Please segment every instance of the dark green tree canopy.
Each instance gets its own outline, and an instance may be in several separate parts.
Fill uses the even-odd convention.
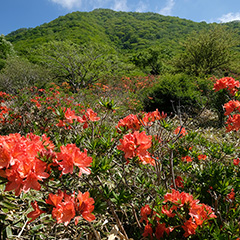
[[[151,47],[143,51],[141,51],[136,54],[134,54],[131,60],[135,65],[141,69],[147,74],[155,75],[159,75],[161,74],[164,68],[164,62],[168,59],[170,59],[172,54],[170,49],[158,46],[159,47]]]

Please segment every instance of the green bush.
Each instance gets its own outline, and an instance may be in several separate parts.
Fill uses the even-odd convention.
[[[152,87],[146,89],[143,93],[143,103],[145,111],[152,111],[157,108],[167,113],[176,112],[181,110],[182,112],[195,113],[204,105],[206,101],[206,97],[202,94],[203,88],[207,88],[207,82],[201,79],[190,76],[183,74],[178,74],[174,75],[168,74],[159,79],[159,83],[158,83]]]
[[[17,57],[10,57],[5,61],[4,66],[5,67],[1,70],[0,75],[0,91],[4,91],[5,92],[14,94],[16,93],[21,89],[26,87],[37,86],[42,88],[46,83],[51,82],[52,78],[48,70],[41,66],[36,65],[23,58]],[[1,58],[0,60],[0,68],[1,66]]]

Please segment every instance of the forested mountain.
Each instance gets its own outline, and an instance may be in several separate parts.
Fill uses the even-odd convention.
[[[174,48],[178,47],[180,41],[185,39],[187,35],[194,31],[198,31],[202,29],[207,29],[211,24],[204,22],[199,23],[176,17],[164,16],[156,13],[118,12],[107,9],[97,9],[91,12],[74,12],[58,18],[50,22],[34,28],[28,29],[20,29],[11,33],[6,36],[6,39],[10,41],[14,44],[16,50],[23,50],[29,47],[33,47],[39,44],[52,40],[70,40],[76,43],[83,43],[89,41],[93,41],[101,43],[106,43],[118,49],[125,50],[133,50],[145,48],[158,44],[168,45]],[[234,28],[236,24],[239,26],[239,22],[234,24]]]
[[[4,86],[2,89],[15,85],[16,89],[26,85],[26,78],[29,83],[43,81],[38,79],[52,79],[58,82],[67,81],[75,91],[101,79],[121,78],[122,76],[151,75],[158,76],[160,75],[182,73],[192,76],[205,78],[215,75],[227,75],[231,74],[240,75],[240,37],[240,22],[236,21],[224,24],[197,22],[176,17],[164,16],[156,13],[118,12],[108,9],[97,9],[90,12],[73,12],[37,27],[28,29],[20,29],[0,38],[0,83],[9,82],[8,87]],[[24,69],[23,79],[19,80],[19,74],[9,77],[12,73],[12,69]],[[45,76],[38,73],[48,72],[52,73]],[[42,71],[42,66],[47,71]],[[26,73],[30,78],[25,77]]]

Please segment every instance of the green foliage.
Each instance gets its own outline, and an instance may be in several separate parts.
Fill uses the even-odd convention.
[[[74,12],[65,16],[62,16],[48,23],[46,23],[38,27],[29,29],[20,29],[7,35],[7,39],[13,43],[17,51],[21,54],[29,54],[29,49],[34,48],[47,42],[54,40],[63,41],[67,39],[75,43],[80,44],[93,41],[102,44],[106,44],[115,48],[121,51],[130,51],[135,52],[135,50],[148,48],[154,45],[161,45],[165,47],[171,46],[171,49],[176,50],[179,48],[179,40],[184,38],[194,30],[209,28],[209,25],[205,23],[195,23],[191,21],[174,17],[163,16],[159,14],[155,13],[118,12],[107,9],[97,9],[91,12]]]
[[[117,66],[118,68],[118,59],[114,50],[104,45],[93,43],[88,43],[80,45],[74,43],[70,41],[53,41],[44,45],[38,52],[40,58],[43,64],[45,64],[59,82],[65,82],[69,83],[73,90],[73,91],[77,91],[78,89],[87,87],[102,78],[113,75],[115,72]]]
[[[204,22],[199,23],[175,17],[165,16],[155,13],[117,12],[107,9],[98,9],[91,12],[75,12],[60,17],[49,23],[46,23],[36,28],[24,29],[20,29],[7,35],[6,40],[12,43],[18,55],[23,56],[33,62],[39,62],[36,58],[34,50],[49,42],[56,41],[70,41],[79,45],[92,43],[93,42],[102,45],[106,45],[115,50],[114,55],[118,55],[120,62],[129,63],[129,59],[133,59],[138,68],[131,66],[122,68],[122,64],[119,64],[119,70],[123,69],[121,74],[126,75],[148,73],[157,74],[163,71],[172,72],[176,65],[179,72],[185,72],[197,75],[208,74],[227,66],[228,71],[233,70],[238,73],[239,60],[236,57],[230,64],[229,57],[229,48],[228,44],[232,45],[232,40],[229,34],[233,30],[240,34],[237,27],[240,23],[224,24],[225,28],[224,30],[217,24],[208,24]],[[239,41],[237,45],[231,49],[234,53],[239,53]],[[168,61],[169,53],[169,49],[171,49],[172,61]],[[220,30],[215,30],[216,26],[219,26]],[[180,44],[185,41],[185,45]]]
[[[7,58],[15,55],[16,54],[13,46],[11,43],[12,42],[7,41],[4,35],[0,35],[0,70],[4,67]]]
[[[164,64],[164,60],[168,59],[171,57],[171,53],[169,49],[158,48],[154,47],[156,48],[149,48],[134,55],[133,56],[131,60],[135,65],[141,69],[147,74],[155,75],[159,75],[163,72],[165,67]]]
[[[157,219],[150,219],[156,213],[152,212],[148,219],[151,224],[156,220],[167,225],[169,233],[165,232],[163,239],[235,239],[239,238],[240,191],[240,173],[238,159],[240,152],[239,134],[234,132],[226,133],[225,128],[200,128],[200,118],[192,119],[187,113],[199,113],[208,99],[211,109],[215,107],[219,112],[227,96],[212,92],[212,81],[183,74],[166,74],[162,76],[131,76],[133,66],[127,61],[136,49],[142,50],[135,55],[135,64],[147,73],[162,74],[166,68],[169,52],[165,53],[166,45],[172,46],[173,56],[178,50],[178,41],[192,31],[211,26],[203,22],[198,24],[193,22],[151,13],[128,13],[99,9],[89,13],[73,13],[59,18],[52,22],[33,29],[21,29],[7,36],[15,43],[19,52],[25,53],[30,62],[20,57],[7,57],[5,66],[0,73],[0,89],[14,94],[10,95],[1,92],[0,101],[0,128],[1,132],[0,167],[0,239],[114,239],[142,239],[146,219],[142,221],[143,214],[141,208],[147,204],[157,213]],[[19,148],[14,147],[14,156],[8,157],[12,149],[7,148],[11,141],[5,141],[5,136],[12,133],[46,135],[54,143],[55,148],[48,151],[41,151],[36,158],[30,158],[34,162],[37,158],[47,164],[46,170],[50,174],[49,178],[43,179],[39,176],[40,191],[33,189],[16,197],[11,193],[4,191],[4,185],[12,179],[6,175],[27,172],[31,164],[25,164],[24,159],[18,152]],[[88,191],[94,200],[94,214],[97,219],[90,223],[81,218],[76,226],[72,218],[69,224],[57,223],[45,201],[49,193],[55,193],[59,190],[66,190],[66,194]],[[209,205],[218,218],[197,225],[196,234],[183,238],[184,230],[182,225],[185,220],[190,218],[188,204],[184,204],[177,209],[167,209],[175,214],[170,217],[161,211],[166,194],[171,192],[173,188],[181,192],[190,193],[202,203]],[[78,176],[78,167],[74,164],[72,173],[62,174],[62,167],[57,166],[60,146],[74,143],[80,150],[87,149],[87,154],[92,157],[91,174]],[[40,210],[48,211],[28,224],[27,214],[33,210],[30,203],[37,200]],[[66,159],[70,168],[74,161],[84,164],[77,155],[70,153]],[[171,118],[157,114],[156,107],[160,111],[177,113]],[[13,189],[21,183],[14,178],[9,189]],[[48,83],[53,78],[52,74],[62,86]],[[207,74],[201,66],[194,75]],[[95,119],[95,113],[87,114],[93,108],[99,118]],[[47,69],[33,63],[40,64],[46,62]],[[125,57],[117,58],[119,49]],[[130,73],[125,77],[117,77],[124,72]],[[125,127],[116,128],[120,121]],[[148,113],[142,112],[142,103]],[[184,199],[175,199],[179,205]],[[28,175],[24,178],[19,175],[19,179],[25,181]],[[29,145],[28,150],[32,152],[35,150]],[[11,161],[6,167],[4,161]],[[196,211],[193,218],[202,211]],[[14,171],[8,170],[15,165]],[[68,206],[66,201],[61,207]],[[152,164],[144,164],[150,160]],[[31,50],[38,47],[38,51]],[[130,156],[127,160],[125,154]]]
[[[184,51],[176,61],[175,65],[178,71],[184,72],[198,76],[205,76],[213,73],[217,70],[222,69],[230,63],[232,59],[232,55],[231,48],[236,44],[233,33],[222,26],[217,26],[209,30],[205,30],[198,32],[192,33],[186,40],[184,44]]]
[[[169,113],[173,112],[176,114],[180,112],[185,112],[194,113],[201,108],[204,104],[206,100],[201,94],[198,88],[198,79],[184,74],[178,74],[174,75],[168,74],[159,78],[159,82],[155,85],[145,90],[143,94],[144,95],[143,102],[145,111],[152,111],[157,108],[164,112]]]
[[[11,56],[15,55],[15,51],[12,44],[10,43],[12,42],[7,41],[4,35],[0,35],[0,59],[6,59],[10,56]]]
[[[180,207],[174,217],[169,217],[161,212],[165,194],[174,187],[173,182],[180,176],[183,180],[182,185],[177,185],[175,189],[191,194],[201,202],[210,206],[217,216],[216,221],[210,220],[198,227],[195,234],[185,239],[223,239],[229,236],[235,240],[239,234],[238,217],[240,212],[239,183],[239,166],[232,164],[232,159],[239,155],[239,143],[238,134],[226,134],[224,129],[202,129],[184,114],[179,117],[157,120],[149,114],[148,123],[142,124],[138,131],[147,133],[152,139],[149,152],[154,159],[156,165],[142,164],[136,155],[127,163],[122,150],[117,149],[124,136],[132,134],[132,130],[126,129],[122,132],[116,129],[119,120],[128,113],[120,111],[119,103],[125,104],[126,98],[126,92],[138,94],[139,89],[133,88],[137,85],[148,87],[151,82],[159,81],[157,85],[166,82],[170,90],[173,82],[176,90],[184,96],[186,90],[188,96],[195,88],[187,91],[186,87],[191,81],[205,87],[203,79],[194,79],[180,73],[176,77],[168,75],[162,78],[123,78],[121,88],[125,95],[121,95],[119,89],[96,82],[96,89],[81,89],[78,93],[69,95],[68,85],[64,83],[63,88],[52,84],[49,89],[42,89],[34,88],[22,90],[15,96],[2,95],[1,107],[4,107],[0,117],[5,120],[0,123],[1,131],[4,135],[17,132],[23,135],[30,133],[41,135],[45,133],[54,142],[57,152],[63,144],[73,143],[81,150],[88,149],[88,156],[92,156],[91,174],[79,176],[75,165],[72,174],[61,174],[60,169],[53,164],[49,165],[51,169],[49,179],[39,182],[42,186],[40,191],[32,190],[17,197],[13,197],[11,193],[3,192],[3,187],[6,183],[6,179],[2,176],[0,184],[0,220],[1,238],[10,239],[18,238],[27,239],[73,239],[91,237],[95,240],[98,232],[103,240],[107,239],[111,236],[126,235],[126,239],[142,239],[145,221],[141,221],[141,208],[147,204],[157,212],[161,222],[169,226],[174,227],[172,232],[165,234],[163,239],[183,239],[184,230],[181,225],[189,216],[187,206]],[[51,214],[43,214],[28,225],[26,215],[33,210],[29,202],[37,201],[41,210],[48,211],[45,200],[50,192],[55,194],[58,189],[66,189],[67,193],[80,190],[90,192],[90,196],[94,198],[94,213],[97,219],[90,223],[81,218],[76,226],[73,220],[66,226],[56,223]],[[84,101],[83,94],[92,96],[85,101],[87,108],[93,106],[101,118],[97,121],[89,121],[86,128],[73,115],[82,116],[86,109],[82,104]],[[180,124],[182,129],[186,126],[187,135],[178,134],[174,131]],[[46,156],[41,157],[47,162],[51,162],[50,156],[54,157],[51,150]],[[228,195],[233,187],[236,194],[234,199],[228,199]],[[191,162],[186,162],[181,158],[187,156],[191,156]],[[65,109],[72,109],[67,121]],[[136,119],[141,120],[144,113],[138,113]],[[65,125],[59,126],[59,120],[65,120]],[[198,159],[200,154],[206,155],[205,159]],[[1,174],[6,170],[2,167]],[[148,219],[153,224],[154,220]],[[9,109],[4,108],[5,104]]]
[[[17,93],[18,91],[19,90],[23,88],[28,87],[35,85],[41,87],[43,87],[51,78],[51,76],[48,70],[40,66],[31,63],[27,60],[19,57],[10,57],[5,61],[5,65],[4,67],[0,73],[0,90],[9,93]]]

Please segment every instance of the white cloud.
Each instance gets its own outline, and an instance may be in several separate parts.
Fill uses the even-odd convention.
[[[111,2],[111,0],[87,0],[87,4],[88,6],[92,6],[92,9],[103,8],[109,8],[106,6],[109,6],[109,2]]]
[[[114,5],[112,9],[116,11],[128,11],[129,9],[127,6],[127,0],[115,0],[114,3]]]
[[[138,4],[138,5],[135,11],[138,12],[145,12],[148,8],[147,4],[143,3],[145,2],[140,1]]]
[[[217,19],[221,22],[228,22],[236,20],[240,20],[240,12],[234,13],[230,12],[230,13],[224,15]]]
[[[72,9],[76,7],[81,7],[82,3],[82,0],[49,0],[52,1],[54,3],[56,3],[60,5],[65,8],[70,9]]]
[[[161,9],[159,13],[163,15],[171,15],[171,12],[175,4],[175,1],[173,0],[167,0],[166,6],[165,7]]]

